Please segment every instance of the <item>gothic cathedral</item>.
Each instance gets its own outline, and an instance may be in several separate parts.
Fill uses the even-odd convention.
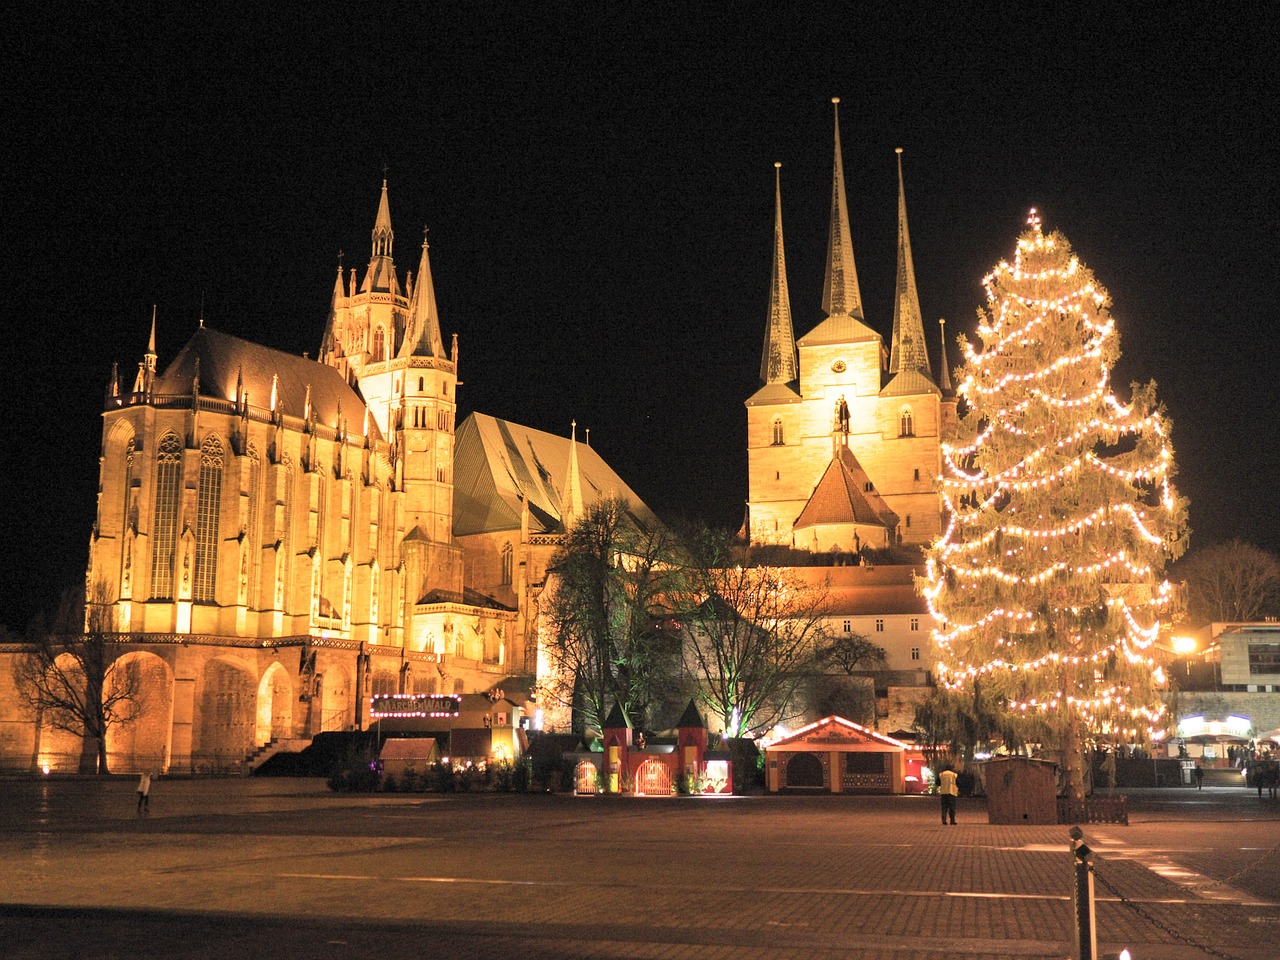
[[[900,149],[898,159],[899,192],[897,277],[891,340],[888,346],[865,318],[855,265],[846,200],[836,99],[835,142],[828,255],[822,304],[826,319],[797,341],[794,336],[787,281],[782,224],[780,170],[775,176],[775,213],[772,282],[760,377],[763,385],[747,400],[749,487],[745,528],[752,543],[787,545],[816,552],[853,553],[898,543],[927,544],[941,533],[941,510],[934,480],[941,468],[940,443],[946,421],[955,417],[956,403],[948,372],[944,339],[938,376],[933,373],[927,348],[908,231]]]

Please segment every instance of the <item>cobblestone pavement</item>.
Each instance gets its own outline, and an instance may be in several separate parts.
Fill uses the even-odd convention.
[[[1071,870],[1065,827],[989,825],[981,800],[960,800],[960,826],[942,827],[932,798],[756,798],[654,800],[505,795],[334,795],[316,780],[161,780],[154,786],[151,816],[135,817],[132,780],[0,780],[0,954],[7,958],[220,957],[394,958],[405,957],[637,958],[968,958],[1065,957],[1069,954]],[[1131,825],[1085,827],[1097,855],[1098,922],[1103,956],[1128,948],[1134,959],[1275,958],[1280,937],[1280,805],[1226,788],[1199,792],[1174,790],[1131,795]]]

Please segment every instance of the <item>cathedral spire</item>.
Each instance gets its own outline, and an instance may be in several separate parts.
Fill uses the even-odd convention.
[[[895,374],[907,370],[918,370],[930,379],[932,375],[925,342],[922,317],[917,290],[908,228],[901,158],[903,148],[896,148],[899,186],[899,212],[897,279],[890,363],[889,372]]]
[[[953,388],[950,376],[947,355],[947,347],[945,331],[945,318],[939,318],[941,342],[940,372],[938,384],[944,393],[951,393]]]
[[[373,291],[398,293],[398,286],[392,254],[394,234],[392,229],[389,208],[387,181],[384,174],[379,204],[372,233],[372,254],[368,270],[361,289],[363,293]]]
[[[781,162],[775,164],[775,218],[774,249],[768,324],[766,331],[760,374],[761,380],[767,384],[785,384],[798,380],[798,364],[787,282],[782,220],[780,181]]]
[[[424,225],[422,248],[415,291],[411,304],[409,329],[410,335],[406,338],[401,351],[401,356],[427,356],[441,358],[445,357],[428,251],[427,229]]]
[[[331,304],[321,345],[318,354],[318,358],[321,363],[328,363],[332,358],[335,352],[337,344],[337,317],[340,301],[345,298],[346,294],[343,283],[343,266],[342,261],[343,255],[339,251],[335,283],[331,298]]]
[[[828,257],[822,304],[822,308],[827,315],[848,314],[862,321],[864,317],[852,246],[843,169],[838,109],[840,98],[832,98],[835,112],[834,157]]]
[[[392,228],[389,207],[387,180],[384,175],[382,184],[380,200],[372,233],[372,256],[377,257],[383,256],[392,257],[392,245],[394,236]]]
[[[576,420],[573,420],[569,454],[569,461],[564,492],[562,498],[561,517],[566,534],[576,522],[585,514],[581,480],[579,470],[576,446]]]

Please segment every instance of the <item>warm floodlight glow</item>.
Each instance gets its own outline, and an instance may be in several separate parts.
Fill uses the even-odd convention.
[[[1174,652],[1179,655],[1186,655],[1195,651],[1196,647],[1196,640],[1192,637],[1180,636],[1172,638],[1172,648]]]

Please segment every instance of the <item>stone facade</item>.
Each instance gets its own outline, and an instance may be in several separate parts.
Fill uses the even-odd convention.
[[[466,693],[490,690],[508,676],[532,671],[527,628],[547,559],[564,531],[571,485],[581,512],[584,496],[567,469],[577,442],[484,417],[497,431],[537,433],[545,460],[563,465],[557,476],[538,477],[538,496],[474,483],[477,476],[502,472],[481,448],[468,472],[466,536],[455,536],[455,435],[458,347],[444,348],[426,242],[421,247],[416,280],[396,274],[387,186],[384,180],[365,277],[338,272],[317,360],[294,356],[207,328],[203,323],[168,366],[158,369],[153,318],[150,343],[131,386],[113,374],[104,408],[97,515],[91,538],[85,596],[108,621],[113,655],[107,683],[129,671],[142,676],[141,715],[107,737],[112,770],[211,771],[238,770],[266,744],[304,740],[319,732],[367,726],[370,697],[386,693]],[[11,685],[7,663],[0,695],[0,766],[76,769],[81,746],[77,739],[37,723]],[[648,510],[593,452],[586,451],[591,474],[586,503],[604,490],[626,492],[636,510]],[[536,505],[536,516],[503,518],[521,498]],[[0,654],[22,656],[15,644]]]

